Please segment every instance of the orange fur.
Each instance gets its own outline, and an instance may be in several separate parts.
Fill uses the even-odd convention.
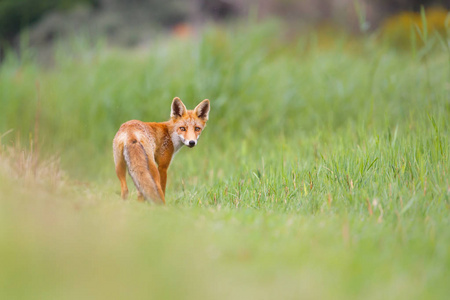
[[[157,203],[165,203],[165,191],[167,179],[167,170],[174,154],[184,145],[191,147],[195,146],[200,135],[205,126],[208,119],[210,104],[209,100],[205,99],[193,110],[187,110],[179,98],[175,97],[172,103],[171,120],[159,123],[132,120],[122,124],[113,141],[113,149],[116,173],[121,183],[121,197],[126,200],[128,193],[128,189],[126,181],[126,172],[127,168],[138,190],[138,200],[151,200]]]

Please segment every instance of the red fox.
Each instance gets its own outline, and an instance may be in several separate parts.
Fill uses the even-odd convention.
[[[208,99],[204,100],[192,110],[187,110],[180,98],[174,97],[171,108],[171,117],[169,121],[157,123],[132,120],[121,125],[113,140],[113,150],[116,173],[121,183],[121,198],[126,199],[128,195],[128,189],[126,181],[126,173],[127,169],[138,191],[138,201],[146,200],[158,203],[165,204],[165,192],[167,176],[167,170],[175,153],[184,145],[191,148],[196,145],[209,117],[210,103]]]

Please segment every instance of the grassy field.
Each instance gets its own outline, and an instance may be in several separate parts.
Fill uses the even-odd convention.
[[[161,38],[147,50],[112,50],[100,44],[88,48],[82,38],[59,48],[53,67],[39,66],[28,51],[19,59],[11,53],[0,67],[0,246],[0,297],[6,299],[101,299],[136,298],[171,299],[447,299],[450,292],[450,133],[450,53],[436,36],[427,37],[424,48],[397,51],[372,36],[355,38],[341,33],[315,32],[287,38],[281,24],[269,22],[254,27],[229,29],[212,28],[191,39]],[[169,169],[166,207],[139,203],[131,181],[131,200],[121,201],[112,158],[112,139],[120,124],[128,120],[163,121],[169,118],[171,100],[178,95],[190,109],[206,97],[211,100],[210,120],[197,148],[180,150]]]

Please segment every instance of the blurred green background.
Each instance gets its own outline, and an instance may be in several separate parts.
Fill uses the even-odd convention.
[[[151,298],[224,299],[272,298],[403,299],[446,299],[450,291],[450,176],[449,150],[450,106],[450,18],[446,1],[193,1],[4,1],[0,1],[0,297],[7,299]],[[112,140],[120,125],[127,120],[164,121],[169,118],[171,100],[178,95],[190,109],[206,97],[211,100],[210,121],[196,148],[179,150],[168,172],[167,207],[135,202],[136,192],[130,180],[131,199],[122,202],[112,159]]]

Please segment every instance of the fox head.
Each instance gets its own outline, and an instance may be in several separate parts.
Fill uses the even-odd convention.
[[[194,110],[187,110],[182,101],[177,96],[173,100],[171,108],[171,120],[174,126],[173,129],[172,138],[174,145],[181,144],[181,143],[191,148],[196,145],[201,134],[206,125],[208,119],[210,108],[210,103],[208,99],[204,100],[197,105]]]

